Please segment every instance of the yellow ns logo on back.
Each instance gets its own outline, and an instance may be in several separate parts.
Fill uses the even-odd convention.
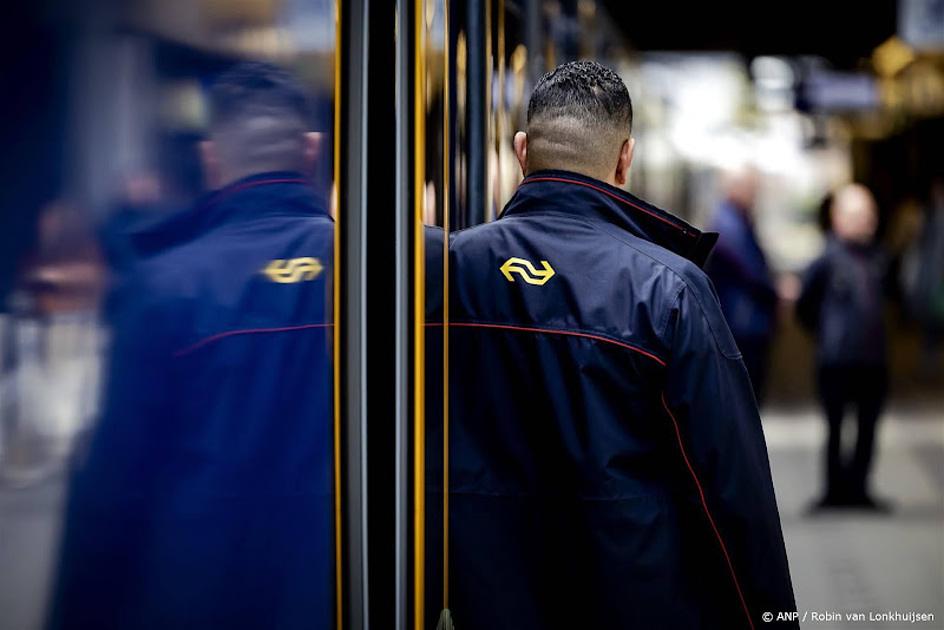
[[[315,279],[324,268],[319,259],[310,257],[302,257],[291,259],[276,259],[271,261],[262,271],[271,281],[279,283],[296,283]]]
[[[555,271],[546,260],[540,260],[543,270],[539,270],[534,267],[531,262],[525,259],[516,257],[511,257],[501,265],[500,270],[509,282],[515,282],[512,273],[517,273],[525,283],[542,286],[555,275]]]

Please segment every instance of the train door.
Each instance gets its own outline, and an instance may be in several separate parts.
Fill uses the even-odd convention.
[[[451,365],[463,358],[450,353],[450,275],[448,245],[452,231],[494,220],[515,191],[521,175],[512,151],[513,132],[523,127],[529,74],[541,69],[541,2],[510,3],[503,0],[417,0],[398,5],[398,49],[402,65],[398,75],[399,181],[405,183],[398,201],[412,239],[403,241],[411,250],[402,259],[412,271],[402,284],[412,290],[411,330],[412,353],[403,397],[413,403],[402,427],[399,455],[402,466],[398,513],[410,517],[398,523],[398,549],[409,550],[397,572],[405,587],[398,591],[407,607],[398,610],[398,628],[462,628],[462,618],[451,619],[450,574],[458,568],[451,555],[450,521],[450,407],[451,393],[474,384],[453,381]]]

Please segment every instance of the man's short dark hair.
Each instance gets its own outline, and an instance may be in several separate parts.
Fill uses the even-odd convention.
[[[209,99],[211,137],[219,148],[220,160],[226,162],[231,171],[244,174],[269,170],[296,170],[302,167],[304,148],[304,134],[311,129],[309,102],[304,89],[291,73],[273,64],[262,62],[242,62],[221,74],[211,87]]]
[[[565,63],[544,75],[537,83],[530,98],[527,115],[529,146],[529,170],[539,170],[543,168],[568,168],[574,170],[594,170],[612,161],[614,166],[619,149],[631,133],[633,114],[631,100],[626,85],[615,72],[596,62],[583,60]]]
[[[566,115],[587,120],[588,122],[604,120],[617,125],[624,125],[631,131],[633,113],[631,100],[626,86],[616,73],[597,62],[583,60],[566,63],[545,74],[537,83],[530,99],[527,116],[528,124],[535,118],[559,115]]]

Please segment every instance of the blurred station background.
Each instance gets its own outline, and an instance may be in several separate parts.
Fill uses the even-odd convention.
[[[780,296],[763,414],[800,610],[913,610],[934,612],[944,629],[944,228],[944,3],[937,0],[878,0],[874,2],[678,3],[581,0],[427,0],[423,38],[425,111],[424,222],[458,228],[494,219],[522,178],[511,147],[513,132],[524,128],[529,91],[541,74],[567,59],[590,58],[611,66],[624,78],[634,103],[637,146],[629,190],[699,226],[708,226],[724,195],[723,174],[750,166],[756,175],[755,226]],[[148,0],[61,3],[41,0],[5,8],[0,105],[5,136],[0,231],[0,630],[40,628],[56,549],[67,463],[75,442],[95,421],[108,328],[107,287],[126,261],[121,236],[130,226],[187,206],[205,190],[198,149],[207,125],[206,89],[217,73],[244,58],[277,61],[298,73],[314,98],[314,129],[335,134],[336,6],[332,0]],[[879,433],[874,486],[894,506],[890,514],[807,515],[808,506],[819,491],[825,427],[814,395],[814,346],[792,316],[800,276],[824,246],[824,199],[849,181],[871,189],[879,211],[878,239],[890,260],[886,312],[889,333],[891,397]],[[334,162],[326,157],[312,178],[325,197],[335,199]],[[367,140],[367,146],[392,153],[393,136]],[[373,198],[371,212],[382,212],[386,204]],[[859,627],[838,622],[814,627]]]

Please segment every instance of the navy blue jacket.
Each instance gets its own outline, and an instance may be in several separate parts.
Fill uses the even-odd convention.
[[[707,270],[716,289],[723,313],[736,339],[768,339],[773,332],[776,312],[777,296],[769,271],[765,255],[760,246],[752,224],[742,211],[729,202],[722,202],[713,218],[711,228],[719,233],[719,238],[708,265]]]
[[[145,235],[135,248],[139,259],[124,277],[113,303],[113,336],[103,411],[85,452],[79,452],[71,485],[49,627],[111,629],[180,628],[333,628],[332,373],[330,360],[333,222],[306,182],[296,173],[270,173],[245,179],[227,187]]]
[[[698,630],[766,627],[762,614],[796,609],[763,433],[749,380],[711,285],[700,268],[715,238],[613,186],[569,172],[541,171],[526,178],[498,221],[456,233],[450,245],[451,603],[457,626],[468,630],[610,628]],[[433,470],[430,504],[435,500],[437,471]]]

